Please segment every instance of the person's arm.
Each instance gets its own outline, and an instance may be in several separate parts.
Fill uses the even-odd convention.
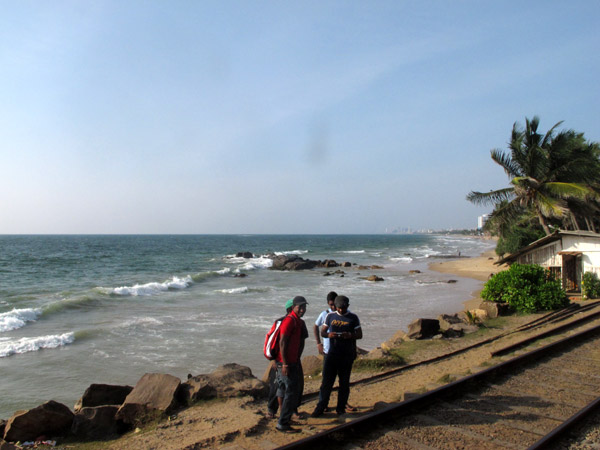
[[[313,327],[313,331],[317,344],[317,346],[319,354],[323,354],[323,344],[321,341],[321,339],[319,327],[316,323]]]
[[[286,376],[288,375],[288,371],[287,354],[286,356],[287,349],[289,342],[289,336],[284,334],[283,333],[280,337],[280,353],[282,360],[282,373],[285,377]]]
[[[362,329],[360,326],[359,328],[355,329],[353,333],[353,339],[358,340],[358,339],[362,339],[363,336]]]

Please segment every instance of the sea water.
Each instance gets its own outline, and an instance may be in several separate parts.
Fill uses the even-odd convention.
[[[72,406],[91,383],[134,384],[146,372],[169,373],[186,380],[187,374],[208,373],[220,365],[231,362],[247,365],[260,378],[268,363],[261,353],[264,337],[273,320],[283,314],[286,300],[301,294],[310,302],[305,317],[311,331],[304,354],[317,354],[311,327],[326,304],[326,295],[331,289],[350,298],[350,309],[361,318],[364,338],[358,346],[370,351],[414,319],[459,311],[471,292],[482,285],[479,281],[427,271],[428,264],[444,257],[475,256],[494,246],[491,242],[474,238],[434,235],[262,235],[54,236],[0,236],[0,418],[7,418],[18,409],[30,408],[52,399]],[[272,263],[266,254],[296,254],[308,259],[346,261],[357,264],[337,274],[325,275],[341,268],[290,272],[268,270]],[[382,270],[358,270],[356,265],[380,265]],[[376,283],[363,279],[371,273],[385,279]],[[255,256],[247,260],[234,255],[247,250]]]

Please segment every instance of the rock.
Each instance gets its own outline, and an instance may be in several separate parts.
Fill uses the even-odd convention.
[[[409,274],[419,274],[422,272],[419,270],[409,270]]]
[[[321,263],[318,261],[306,260],[302,258],[297,255],[279,255],[271,257],[273,263],[270,269],[273,270],[303,270],[312,269],[318,266]]]
[[[367,354],[369,353],[368,351],[357,346],[356,347],[356,352],[358,356],[362,356]]]
[[[508,315],[512,313],[512,311],[508,303],[500,303],[488,301],[485,301],[480,304],[479,308],[486,311],[489,318],[495,318],[499,316],[503,316]]]
[[[489,318],[487,311],[483,309],[474,309],[469,311],[473,317],[483,322]]]
[[[479,326],[466,323],[462,322],[460,323],[454,324],[449,328],[457,332],[461,332],[463,334],[468,334],[479,330]]]
[[[353,265],[349,262],[345,262],[341,264],[341,267],[350,267]]]
[[[451,279],[447,281],[448,284],[452,284],[457,283],[457,280]]]
[[[419,339],[430,338],[434,336],[439,333],[440,326],[439,325],[439,321],[435,319],[425,319],[421,318],[415,320],[409,324],[408,329],[407,337],[411,339]]]
[[[368,354],[364,356],[364,359],[382,359],[387,357],[388,355],[387,351],[382,348],[383,347],[379,347],[369,352],[368,353]]]
[[[356,268],[359,270],[368,270],[369,268],[369,267],[362,265],[360,265]]]
[[[376,265],[372,265],[370,268],[374,270],[380,270],[385,268],[382,266]]]
[[[178,378],[169,374],[147,373],[137,382],[135,387],[126,398],[116,415],[116,419],[122,421],[127,424],[132,424],[136,425],[170,413],[174,409],[177,404],[177,396],[182,381]]]
[[[262,378],[260,379],[265,383],[270,384],[275,376],[276,370],[276,366],[274,361],[271,361],[264,373]],[[188,379],[192,378],[192,376],[191,375]],[[215,391],[215,396],[216,394],[216,389]]]
[[[315,376],[322,372],[323,364],[323,356],[318,356],[310,355],[302,358],[302,364],[303,372],[305,376]]]
[[[437,319],[439,322],[439,327],[441,331],[445,331],[449,329],[453,324],[464,323],[464,320],[459,317],[458,314],[451,315],[445,314],[440,314]]]
[[[247,252],[238,252],[236,255],[236,257],[241,257],[246,259],[250,259],[254,257],[254,256],[251,252],[245,251]]]
[[[407,340],[408,340],[407,334],[402,331],[403,330],[398,330],[390,339],[381,344],[381,348],[385,351],[389,351],[390,349],[395,348],[401,345],[401,343]]]
[[[52,400],[28,411],[17,411],[8,421],[5,428],[4,439],[8,441],[24,441],[33,440],[40,436],[45,435],[53,437],[67,435],[71,427],[74,415],[67,406]]]
[[[7,421],[3,419],[0,419],[0,440],[2,436],[4,436],[5,429]]]
[[[201,374],[191,378],[182,384],[182,398],[188,403],[199,400],[215,397],[233,397],[249,395],[255,398],[265,397],[268,393],[268,384],[267,384],[253,376],[250,368],[233,363],[226,364],[218,368],[210,374]]]
[[[452,325],[452,326],[445,330],[444,331],[444,336],[448,338],[458,338],[463,336],[463,331],[461,327],[454,327],[454,325]]]
[[[384,281],[384,279],[375,275],[371,275],[365,278],[368,281],[377,282]]]
[[[90,439],[94,440],[111,438],[126,431],[126,426],[121,422],[116,420],[116,416],[119,406],[113,405],[103,405],[105,406],[85,407],[81,408],[75,415],[71,430],[74,435],[80,439]]]
[[[332,273],[328,271],[329,272],[326,272],[322,275],[325,276],[331,276],[332,274]]]
[[[243,273],[238,273],[233,276],[237,278],[242,278],[247,277],[247,274]]]
[[[320,267],[330,268],[331,267],[337,267],[340,265],[334,260],[326,260],[320,264]]]
[[[393,402],[389,403],[382,401],[378,401],[380,402],[376,402],[373,406],[373,411],[378,411],[382,410],[398,405],[398,403],[397,402]]]
[[[77,412],[83,408],[88,407],[93,407],[107,405],[116,405],[120,406],[125,400],[127,396],[134,388],[130,386],[111,385],[103,384],[91,384],[86,390],[83,395],[74,406],[74,411]]]

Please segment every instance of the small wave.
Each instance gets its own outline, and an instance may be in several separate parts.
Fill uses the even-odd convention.
[[[11,311],[0,314],[0,332],[4,332],[20,328],[26,325],[26,323],[36,321],[41,314],[42,310],[38,309],[27,308],[25,309],[17,309],[15,308]]]
[[[188,287],[193,284],[192,277],[188,276],[183,278],[175,277],[162,283],[154,282],[143,284],[137,284],[133,286],[126,286],[109,289],[107,293],[120,296],[149,296],[170,290],[180,290]]]
[[[137,325],[162,325],[165,323],[160,320],[152,317],[141,317],[139,318],[131,319],[126,321],[121,325],[124,327],[129,327]]]
[[[365,252],[365,250],[350,250],[348,251],[342,251],[339,253],[352,254],[364,254]]]
[[[242,288],[237,288],[227,289],[217,290],[216,292],[227,294],[234,294],[245,293],[249,291],[248,287],[240,287]]]
[[[0,342],[0,358],[10,356],[15,354],[19,354],[46,349],[56,348],[70,344],[75,341],[75,336],[73,332],[71,332],[58,335],[51,335],[32,338],[22,338],[16,341]]]
[[[406,256],[408,257],[391,257],[390,259],[391,261],[400,262],[412,262],[413,260],[413,258]]]
[[[277,256],[288,255],[301,255],[309,253],[309,251],[307,250],[293,250],[291,251],[275,252],[273,253]]]
[[[273,263],[272,259],[265,257],[258,258],[254,258],[246,260],[246,262],[238,267],[239,270],[247,270],[266,269],[271,267]]]

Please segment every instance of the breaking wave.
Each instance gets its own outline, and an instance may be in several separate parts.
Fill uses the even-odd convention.
[[[0,358],[10,356],[15,354],[19,354],[36,351],[43,349],[51,349],[61,347],[72,343],[75,339],[75,334],[72,332],[56,335],[41,336],[33,338],[23,338],[13,341],[0,341]]]
[[[17,309],[15,308],[11,311],[0,314],[0,332],[4,332],[14,330],[25,326],[27,322],[31,322],[36,321],[42,312],[41,309],[25,308],[27,309]]]
[[[138,284],[131,286],[126,286],[109,289],[108,293],[113,295],[122,296],[148,296],[155,295],[159,293],[171,290],[179,290],[188,288],[189,286],[193,284],[192,277],[188,275],[188,276],[182,278],[173,276],[173,278],[162,283],[156,282],[152,282],[144,284]]]

